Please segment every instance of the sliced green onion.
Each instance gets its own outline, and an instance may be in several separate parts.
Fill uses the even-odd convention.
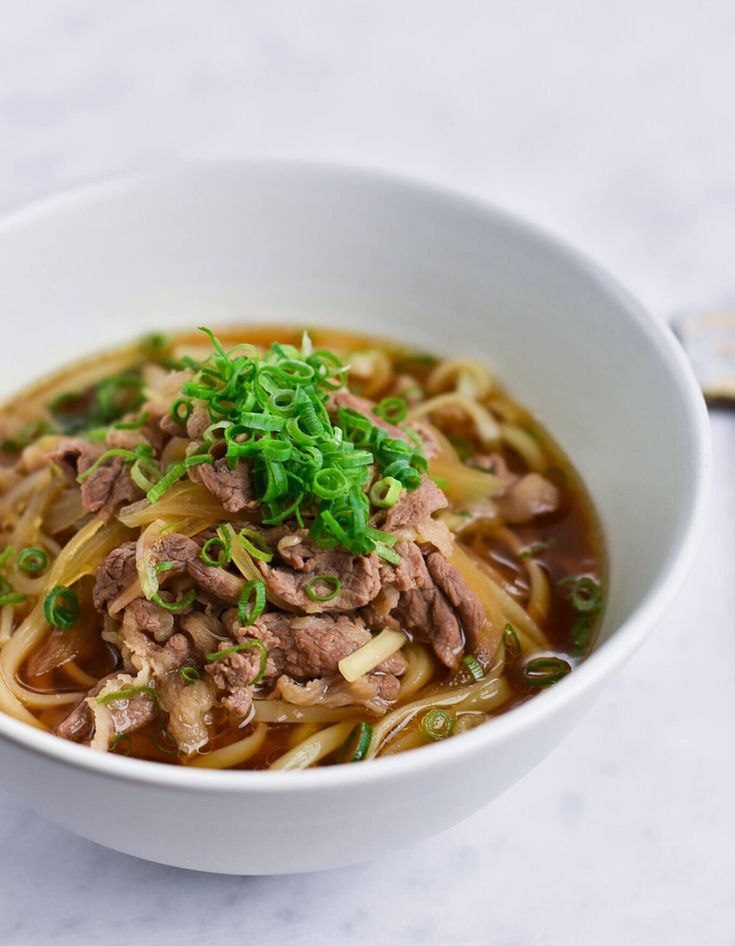
[[[453,729],[453,719],[451,715],[444,710],[435,708],[426,713],[421,720],[420,726],[423,733],[430,739],[434,741],[439,741],[451,736]]]
[[[178,612],[190,606],[196,598],[196,590],[192,588],[178,600],[172,602],[168,602],[163,599],[157,591],[150,600],[160,607],[170,612]]]
[[[263,355],[253,346],[238,346],[228,351],[210,330],[205,330],[213,351],[201,362],[186,357],[181,360],[194,374],[183,386],[181,404],[174,405],[174,414],[180,421],[189,411],[187,399],[196,398],[204,402],[212,423],[203,436],[205,448],[213,446],[218,429],[224,431],[225,454],[232,470],[239,459],[245,458],[255,497],[261,504],[261,523],[275,526],[293,518],[301,528],[307,519],[311,538],[323,547],[341,547],[357,555],[373,553],[378,543],[389,548],[391,543],[369,530],[371,468],[375,467],[380,484],[373,489],[374,504],[387,508],[400,497],[402,488],[415,489],[428,466],[421,442],[411,430],[412,444],[391,436],[374,417],[339,407],[336,418],[326,408],[327,393],[343,387],[347,368],[332,352],[313,351],[307,337],[300,348],[275,342]],[[211,455],[198,455],[170,466],[156,483],[154,470],[138,467],[135,481],[144,489],[150,503],[155,503],[184,473],[190,463],[213,462]],[[405,419],[406,405],[402,398],[385,398],[377,407],[378,414],[393,423]],[[243,535],[263,562],[272,552],[260,549],[260,539]]]
[[[242,528],[236,535],[237,540],[248,553],[254,558],[267,563],[273,559],[273,553],[268,545],[264,536],[255,530],[248,528]]]
[[[135,462],[141,457],[141,453],[119,448],[114,448],[106,451],[88,468],[82,473],[77,476],[77,482],[82,483],[94,474],[103,463],[115,457],[120,457],[129,462]],[[146,458],[150,457],[151,453],[147,451]],[[149,445],[148,451],[152,450]]]
[[[522,652],[520,641],[516,631],[511,623],[506,623],[503,633],[503,642],[504,642],[506,658],[514,659],[518,657]]]
[[[405,401],[399,397],[387,397],[382,400],[373,410],[376,415],[394,425],[400,424],[406,417],[408,412],[408,408]]]
[[[468,669],[473,678],[477,681],[479,681],[484,678],[485,674],[483,669],[476,657],[472,654],[464,655],[462,662]]]
[[[266,600],[265,589],[265,583],[259,579],[253,579],[245,584],[238,602],[238,615],[241,626],[246,627],[251,626],[260,616],[264,609]]]
[[[251,430],[266,431],[278,431],[282,430],[286,422],[280,415],[272,415],[250,412],[242,412],[240,415],[240,424],[246,428]]]
[[[377,555],[392,564],[397,565],[401,563],[401,556],[382,542],[376,540],[375,545],[375,551]]]
[[[163,744],[156,738],[153,739],[153,744],[158,751],[169,756],[178,756],[178,746],[174,738],[166,728],[163,728],[162,735],[164,740],[168,742],[168,746]]]
[[[569,599],[574,609],[581,613],[596,613],[601,609],[603,601],[602,589],[593,579],[587,576],[568,576],[557,583],[558,587],[570,586]]]
[[[123,430],[139,430],[149,421],[149,415],[147,411],[143,411],[136,420],[127,422],[118,422],[112,425],[114,429]]]
[[[522,673],[523,678],[529,686],[538,688],[550,686],[556,683],[571,672],[571,666],[563,659],[556,657],[541,657],[530,660],[524,667]]]
[[[392,507],[399,499],[403,490],[403,485],[399,480],[393,477],[385,477],[373,483],[369,494],[371,502],[376,506],[385,508]]]
[[[321,575],[313,578],[306,585],[305,590],[308,597],[315,602],[327,602],[332,600],[337,597],[341,589],[341,580],[335,576],[327,575]],[[324,594],[320,594],[316,589],[318,582],[330,586],[330,590]]]
[[[335,499],[340,496],[343,495],[348,486],[347,478],[341,470],[333,468],[319,469],[314,476],[312,483],[312,488],[315,494],[325,499]]]
[[[213,567],[221,567],[230,563],[232,553],[228,535],[227,541],[218,535],[209,539],[202,548],[201,553],[201,558],[204,563]],[[216,559],[211,557],[210,552],[212,548],[218,548],[218,556]]]
[[[116,753],[128,756],[132,755],[133,748],[132,743],[132,738],[129,732],[116,734],[110,741],[110,750]]]
[[[161,475],[160,469],[152,459],[140,458],[133,463],[130,468],[130,476],[133,481],[142,491],[146,493],[150,490],[160,481]]]
[[[191,666],[187,666],[180,669],[180,676],[183,681],[188,684],[193,684],[201,680],[201,672],[196,668]]]
[[[175,400],[171,406],[169,412],[171,418],[175,421],[179,423],[185,424],[191,416],[193,412],[193,403],[189,398]]]
[[[8,545],[0,555],[0,568],[4,568],[8,563],[14,554],[14,548],[12,545]]]
[[[148,491],[147,496],[148,502],[152,505],[156,503],[189,469],[197,465],[214,462],[214,458],[208,454],[200,454],[191,456],[182,461],[177,461],[169,466],[165,474],[161,479],[153,488]]]
[[[558,537],[554,536],[536,543],[518,553],[518,558],[524,560],[532,558],[551,547],[556,543]]]
[[[74,625],[80,614],[80,606],[76,593],[69,587],[59,585],[54,587],[44,599],[43,608],[45,619],[51,626],[63,630],[68,630]]]
[[[347,763],[358,762],[364,760],[370,746],[373,734],[373,727],[365,722],[360,722],[351,730],[338,754],[337,759],[338,763],[346,762]]]
[[[10,591],[5,593],[0,594],[0,606],[20,604],[27,600],[27,595]]]
[[[44,571],[48,564],[48,556],[45,550],[39,547],[27,547],[19,552],[16,561],[17,567],[22,571],[28,574],[38,574]]]
[[[268,652],[262,642],[253,638],[240,644],[229,647],[222,650],[210,653],[206,655],[208,661],[212,662],[249,649],[256,649],[260,652],[261,662],[258,674],[252,682],[252,686],[260,683],[265,675],[268,656]]]
[[[592,624],[588,616],[581,615],[575,622],[570,630],[570,637],[572,641],[572,657],[579,657],[583,654],[587,647],[592,629]]]
[[[98,704],[103,705],[120,700],[128,700],[139,694],[144,693],[151,697],[157,703],[159,698],[155,690],[150,686],[143,685],[117,691],[113,691],[96,698]]]

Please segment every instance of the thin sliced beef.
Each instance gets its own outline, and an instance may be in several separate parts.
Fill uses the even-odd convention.
[[[502,480],[508,485],[515,483],[519,478],[518,474],[511,472],[507,464],[505,457],[499,452],[494,452],[490,453],[477,453],[468,458],[465,462],[467,466],[481,470],[492,474]]]
[[[174,630],[174,617],[172,613],[160,607],[153,602],[138,598],[129,604],[126,609],[126,613],[130,612],[134,617],[137,629],[152,636],[158,643],[162,643],[170,639]]]
[[[448,500],[439,487],[427,476],[423,474],[419,485],[415,490],[411,491],[404,490],[396,503],[388,511],[383,528],[388,532],[394,532],[404,529],[411,529],[438,510],[448,507]]]
[[[189,755],[204,746],[209,740],[208,725],[211,721],[211,710],[215,701],[215,689],[210,680],[204,678],[192,684],[185,682],[178,673],[169,673],[160,682],[159,686],[161,706],[166,715],[168,731],[182,753]]]
[[[190,469],[189,475],[192,480],[201,484],[221,502],[225,510],[232,513],[255,509],[259,504],[255,496],[249,468],[246,462],[240,461],[234,469],[230,468],[227,458],[223,457],[210,464],[201,464]]]
[[[191,539],[178,533],[168,532],[163,534],[155,541],[154,558],[157,563],[174,562],[174,567],[163,573],[161,577],[163,581],[170,576],[187,572],[202,591],[216,600],[229,604],[237,604],[244,585],[243,579],[223,568],[206,565],[201,558],[201,548]]]
[[[68,714],[59,721],[53,729],[54,734],[70,741],[80,743],[89,743],[94,735],[95,725],[94,713],[86,699],[82,699]]]
[[[495,499],[495,503],[504,519],[511,524],[521,524],[529,521],[535,517],[553,512],[558,508],[560,500],[559,491],[555,485],[537,473],[528,473],[510,487],[507,491]]]
[[[204,432],[212,424],[206,402],[199,400],[192,400],[193,407],[192,412],[186,422],[186,433],[189,439],[193,441],[200,440]]]
[[[421,550],[417,544],[409,541],[401,540],[394,545],[394,550],[401,558],[398,564],[381,563],[381,571],[382,587],[377,597],[367,606],[360,610],[361,617],[372,631],[379,631],[386,627],[398,629],[401,625],[395,613],[403,593],[413,590],[431,589],[433,585]]]
[[[154,719],[156,711],[153,699],[147,693],[138,693],[130,697],[102,704],[96,702],[98,696],[103,689],[107,691],[122,690],[131,688],[132,680],[127,675],[111,674],[98,682],[88,693],[54,728],[54,734],[71,741],[88,744],[92,741],[102,716],[110,735],[119,735],[142,728]]]
[[[449,668],[456,668],[464,649],[464,639],[458,619],[450,604],[439,589],[432,584],[430,588],[419,588],[402,593],[392,616],[398,621],[400,627],[413,633],[419,637],[430,640],[439,659]]]
[[[340,611],[350,611],[368,604],[379,592],[381,583],[378,558],[375,553],[366,556],[356,555],[341,549],[321,549],[309,538],[304,529],[287,536],[282,536],[278,542],[277,548],[282,564],[258,562],[258,566],[265,580],[269,592],[286,606],[309,613]],[[307,593],[307,585],[319,576],[329,576],[338,579],[340,583],[338,594],[329,601],[321,602],[313,600]],[[332,583],[316,583],[310,589],[318,594],[327,595],[333,590]]]
[[[400,541],[394,548],[402,558],[398,565],[383,565],[383,588],[379,597],[370,607],[361,611],[363,618],[375,631],[384,627],[399,627],[431,642],[438,657],[448,668],[457,668],[467,639],[471,646],[481,642],[481,631],[485,622],[484,609],[461,575],[440,552],[427,545],[422,549],[412,542]]]
[[[212,598],[230,605],[237,604],[242,593],[245,583],[242,578],[229,572],[223,568],[208,566],[199,558],[188,561],[187,569],[192,578],[199,588]]]
[[[235,613],[227,613],[223,618],[239,641],[253,639],[261,641],[268,652],[265,682],[276,682],[275,694],[292,703],[304,705],[319,702],[329,705],[349,705],[362,704],[381,714],[397,696],[400,685],[398,678],[408,669],[405,659],[399,652],[383,662],[371,673],[349,685],[338,672],[338,661],[371,640],[371,635],[361,620],[342,616],[336,618],[327,616],[294,617],[280,612],[264,614],[252,627],[237,627]],[[251,684],[259,672],[261,663],[260,652],[254,650],[235,653],[209,663],[204,670],[215,684],[233,720],[245,718],[250,711],[252,700]]]
[[[121,457],[109,457],[94,473],[81,484],[81,497],[83,506],[88,512],[99,513],[102,518],[106,519],[110,517],[118,505],[131,502],[141,498],[143,494],[130,477],[129,469]],[[72,482],[76,482],[78,476],[90,468],[106,450],[105,445],[91,444],[79,438],[67,438],[56,446],[49,455],[49,459],[60,467]]]
[[[156,644],[146,632],[156,618],[155,612],[162,610],[154,604],[144,599],[137,599],[125,608],[120,636],[120,648],[126,667],[130,667],[136,671],[146,670],[156,677],[160,677],[173,670],[178,670],[191,657],[191,645],[187,637],[181,633],[175,633],[162,645]]]
[[[371,640],[371,635],[359,617],[317,615],[296,617],[279,612],[264,614],[252,627],[236,629],[238,639],[252,638],[260,640],[268,651],[266,680],[285,673],[298,680],[308,680],[337,673],[339,661]],[[402,655],[397,654],[379,665],[375,671],[400,675],[405,671],[407,665]]]
[[[208,663],[205,667],[206,676],[212,681],[223,704],[228,711],[231,721],[238,722],[248,717],[252,707],[253,698],[251,685],[259,673],[261,664],[260,650],[252,649],[231,654]],[[228,644],[222,644],[219,649],[225,649]]]
[[[426,559],[427,569],[432,579],[455,610],[461,622],[465,637],[475,655],[485,647],[482,637],[482,631],[486,621],[485,611],[479,599],[470,589],[461,573],[439,552],[431,552]]]
[[[98,566],[93,594],[93,602],[98,611],[101,611],[137,579],[135,547],[135,542],[129,542],[112,550]]]
[[[183,615],[179,620],[180,627],[190,638],[197,653],[203,658],[208,654],[216,651],[221,640],[226,637],[222,624],[214,615],[197,610],[191,613]]]
[[[376,714],[384,714],[390,704],[397,698],[400,688],[400,680],[392,673],[371,673],[361,677],[352,683],[337,675],[316,679],[303,683],[294,680],[287,675],[280,676],[276,682],[273,695],[295,705],[317,705],[331,707],[338,707],[352,705],[364,705]]]

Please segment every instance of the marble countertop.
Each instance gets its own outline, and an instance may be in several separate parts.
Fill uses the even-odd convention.
[[[685,0],[626,0],[604,5],[572,0],[552,3],[409,0],[398,4],[304,0],[300,3],[157,0],[138,5],[87,0],[43,0],[4,7],[0,50],[0,209],[81,181],[181,158],[279,155],[327,159],[390,169],[466,190],[531,217],[576,243],[620,277],[661,318],[681,308],[735,297],[735,127],[732,120],[734,6],[726,0],[699,5]],[[735,761],[731,736],[735,533],[735,419],[723,413],[714,416],[715,478],[712,512],[701,554],[663,623],[562,746],[506,795],[455,829],[377,863],[308,876],[253,878],[207,876],[144,863],[94,846],[41,819],[19,799],[0,793],[0,939],[4,946],[118,944],[262,943],[313,946],[330,943],[496,944],[500,946],[735,943],[733,868]]]

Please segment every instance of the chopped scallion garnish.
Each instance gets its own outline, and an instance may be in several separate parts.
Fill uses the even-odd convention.
[[[210,464],[214,462],[212,456],[208,454],[199,454],[189,457],[184,460],[175,462],[170,465],[162,478],[147,493],[147,499],[151,505],[155,504],[177,481],[183,477],[186,472],[194,466],[206,463]]]
[[[170,612],[176,612],[181,611],[190,606],[196,600],[196,590],[192,588],[177,600],[170,602],[162,598],[158,592],[152,595],[151,600],[160,607]]]
[[[529,686],[537,688],[546,687],[554,684],[571,672],[571,666],[563,659],[556,657],[540,657],[531,660],[525,664],[522,673],[523,678]]]
[[[393,477],[385,477],[375,482],[370,489],[370,500],[376,507],[387,508],[392,507],[398,500],[403,490],[403,485],[399,480]]]
[[[337,762],[358,762],[364,760],[370,746],[373,734],[373,730],[372,726],[365,722],[361,722],[351,730],[337,756]]]
[[[335,576],[329,575],[320,575],[311,579],[306,585],[305,590],[308,597],[315,602],[327,602],[332,600],[337,597],[341,589],[341,580]],[[318,584],[319,585],[327,585],[329,590],[321,594],[317,588]]]
[[[180,676],[183,681],[188,684],[192,684],[201,680],[201,672],[196,668],[191,666],[187,666],[180,669]]]
[[[524,560],[532,558],[551,547],[556,543],[557,537],[554,536],[542,541],[537,542],[518,553],[518,558]]]
[[[14,554],[14,547],[10,545],[5,548],[0,556],[0,568],[4,568],[8,563]]]
[[[211,538],[203,545],[201,552],[201,558],[204,563],[212,567],[222,567],[230,562],[232,554],[229,539],[229,533],[226,541],[218,535]],[[217,558],[213,558],[210,553],[213,549],[217,550]]]
[[[444,710],[435,708],[428,711],[423,717],[420,724],[422,732],[430,739],[434,741],[439,741],[451,736],[453,729],[453,719],[451,715]]]
[[[476,657],[472,654],[468,654],[463,657],[462,663],[466,666],[473,678],[477,681],[479,681],[484,678],[485,674],[483,669]]]
[[[592,614],[597,612],[601,609],[603,601],[602,590],[598,583],[588,576],[569,576],[557,582],[558,587],[569,587],[569,599],[574,609],[579,613]]]
[[[521,655],[522,649],[518,635],[512,624],[506,623],[503,633],[503,641],[505,648],[505,653],[506,659],[514,659]]]
[[[399,397],[385,397],[373,410],[377,417],[378,416],[392,424],[397,425],[401,423],[407,417],[408,409],[405,400]]]
[[[76,594],[71,588],[63,586],[55,586],[44,599],[43,608],[45,619],[52,626],[58,629],[67,630],[73,627],[80,614],[80,605]]]
[[[260,616],[264,609],[266,600],[265,587],[265,583],[259,579],[253,579],[245,584],[238,602],[238,615],[241,626],[246,627],[251,626]]]
[[[241,462],[247,462],[255,496],[261,505],[260,521],[266,525],[279,525],[292,518],[300,525],[308,518],[311,538],[322,547],[340,546],[356,554],[370,554],[384,537],[368,527],[372,509],[391,506],[404,488],[415,490],[428,467],[421,443],[393,437],[370,417],[343,407],[330,414],[325,403],[329,392],[343,387],[347,369],[335,354],[313,350],[306,335],[301,348],[275,343],[262,355],[252,346],[238,346],[228,351],[210,330],[204,330],[213,345],[213,352],[201,362],[183,359],[194,374],[170,409],[172,417],[183,421],[192,397],[204,402],[212,422],[202,435],[203,447],[226,457],[232,470]],[[146,493],[150,504],[156,503],[185,472],[187,463],[213,462],[212,455],[199,453],[170,467]],[[379,415],[395,423],[405,419],[405,401],[390,397],[377,406]],[[366,494],[374,469],[382,480],[380,487],[372,491],[375,502]],[[246,539],[259,550],[259,543],[250,536]]]
[[[28,574],[38,574],[44,571],[48,564],[48,556],[45,550],[39,547],[27,547],[20,551],[16,559],[17,567],[22,571]]]
[[[270,562],[273,558],[273,554],[262,534],[253,529],[247,528],[242,528],[236,535],[236,539],[251,556],[266,563]]]

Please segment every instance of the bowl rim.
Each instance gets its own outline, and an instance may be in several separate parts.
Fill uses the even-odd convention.
[[[0,217],[0,238],[17,227],[42,226],[46,219],[89,209],[105,201],[148,188],[182,186],[200,177],[203,183],[229,175],[236,179],[273,175],[300,179],[307,186],[318,181],[376,190],[389,200],[402,195],[433,204],[440,210],[474,216],[476,220],[514,233],[539,245],[553,262],[574,271],[612,301],[654,351],[661,366],[672,376],[682,400],[681,420],[691,450],[686,502],[681,506],[679,527],[654,582],[626,621],[615,629],[610,638],[553,688],[457,738],[426,746],[422,750],[374,760],[367,766],[333,766],[293,772],[203,769],[177,766],[92,751],[24,723],[0,710],[0,736],[22,749],[99,776],[170,789],[252,794],[319,791],[359,784],[371,785],[434,771],[513,739],[524,730],[534,728],[543,718],[559,714],[585,693],[599,688],[638,648],[672,601],[691,563],[704,528],[711,457],[711,447],[708,416],[702,393],[684,353],[666,324],[655,319],[617,280],[567,242],[535,224],[475,196],[428,181],[378,170],[325,162],[276,159],[179,161],[169,166],[75,186],[9,210]]]

